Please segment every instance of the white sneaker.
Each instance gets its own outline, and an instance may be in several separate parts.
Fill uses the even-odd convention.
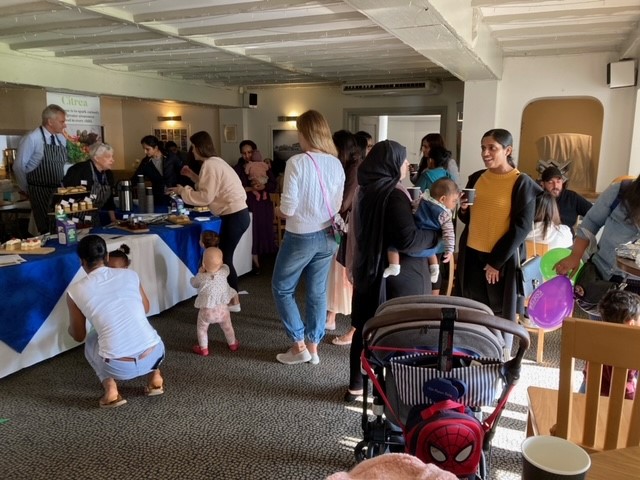
[[[400,274],[401,268],[399,264],[391,264],[384,270],[383,274],[383,278],[386,278],[390,276],[396,276]]]
[[[279,362],[288,365],[292,365],[309,362],[312,360],[312,356],[307,349],[306,349],[299,353],[295,354],[293,353],[291,347],[287,352],[277,355],[276,358]]]
[[[236,313],[241,311],[241,306],[238,302],[238,304],[232,305],[227,305],[228,311]]]
[[[311,357],[311,359],[307,362],[313,365],[316,365],[320,363],[320,361],[319,357],[317,353],[310,353]]]

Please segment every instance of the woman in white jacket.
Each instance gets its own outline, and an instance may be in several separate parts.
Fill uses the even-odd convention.
[[[571,230],[568,226],[561,224],[559,212],[555,198],[548,192],[546,191],[539,197],[534,219],[534,227],[527,237],[527,240],[531,240],[537,243],[548,245],[549,249],[558,248],[568,248],[572,246],[573,242],[573,238]]]

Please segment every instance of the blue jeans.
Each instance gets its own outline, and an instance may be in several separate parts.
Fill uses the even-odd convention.
[[[101,383],[108,378],[112,378],[115,380],[128,380],[142,376],[147,374],[158,368],[165,355],[165,347],[162,341],[156,344],[153,351],[144,358],[140,360],[130,362],[111,359],[107,361],[103,358],[99,356],[98,336],[96,331],[92,329],[87,336],[85,342],[85,357],[96,373]],[[133,355],[131,356],[139,356],[144,350]]]
[[[328,274],[333,255],[337,249],[337,244],[327,228],[321,231],[305,234],[297,234],[286,231],[276,259],[272,280],[272,289],[277,310],[281,318],[288,337],[295,342],[306,340],[312,343],[319,343],[324,335],[326,312],[326,290]],[[306,298],[306,306],[305,310],[306,322],[302,320],[298,306],[295,300],[295,292],[300,279],[305,274]]]

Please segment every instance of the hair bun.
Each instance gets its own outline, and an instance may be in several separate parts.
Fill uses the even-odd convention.
[[[130,252],[130,248],[127,244],[123,244],[116,250],[118,250],[128,255]]]

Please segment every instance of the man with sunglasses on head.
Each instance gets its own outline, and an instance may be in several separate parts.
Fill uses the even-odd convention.
[[[592,203],[574,191],[567,189],[567,182],[559,168],[553,166],[549,166],[542,172],[541,179],[541,186],[553,196],[556,200],[558,207],[562,224],[569,226],[574,234],[574,226],[576,225],[578,216],[584,216],[592,206]]]

